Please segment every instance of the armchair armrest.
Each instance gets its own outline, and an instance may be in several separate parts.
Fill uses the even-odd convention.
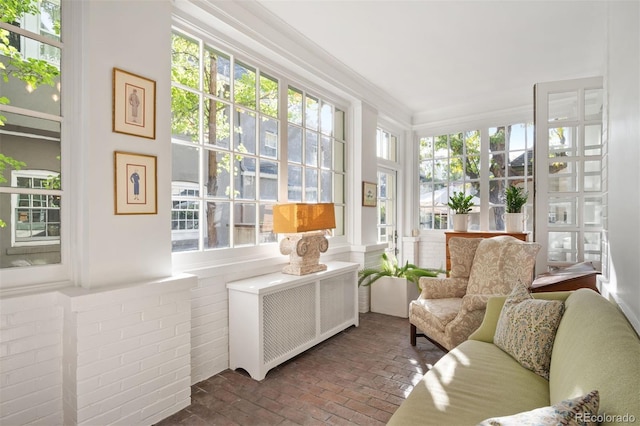
[[[423,289],[419,298],[422,299],[460,298],[465,295],[468,281],[466,278],[455,278],[421,277],[419,281],[420,288]]]
[[[488,300],[495,295],[483,294],[466,294],[462,299],[461,311],[472,312],[478,310],[485,310],[487,305]]]

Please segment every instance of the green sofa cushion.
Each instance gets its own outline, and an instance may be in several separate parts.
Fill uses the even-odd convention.
[[[550,403],[554,404],[562,400],[575,397],[595,389],[600,392],[600,413],[604,415],[602,425],[613,424],[617,418],[622,422],[625,415],[633,417],[640,422],[640,339],[617,306],[591,290],[582,289],[574,292],[565,302],[565,312],[557,331],[550,368]]]
[[[474,425],[490,417],[510,415],[549,405],[548,388],[548,381],[529,370],[525,369],[509,355],[493,344],[476,341],[466,341],[445,355],[416,385],[408,397],[390,419],[388,425],[409,425],[428,424],[432,425],[463,424]]]

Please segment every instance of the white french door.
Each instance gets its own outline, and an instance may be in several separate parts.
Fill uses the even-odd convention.
[[[535,164],[534,239],[542,245],[536,266],[536,274],[560,267],[590,260],[599,271],[603,268],[603,247],[606,243],[606,221],[607,191],[606,140],[603,126],[604,96],[602,77],[589,78],[536,84],[534,88]]]
[[[389,249],[396,257],[399,253],[397,227],[397,171],[381,167],[378,167],[377,177],[378,183],[377,217],[378,229],[378,242],[387,242],[389,245]]]

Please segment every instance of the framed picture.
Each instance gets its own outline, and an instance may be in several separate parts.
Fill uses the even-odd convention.
[[[363,181],[362,194],[363,197],[362,202],[362,206],[372,207],[376,207],[377,203],[377,184],[375,183],[367,182]]]
[[[156,96],[156,85],[155,81],[144,78],[117,68],[113,68],[113,131],[147,138],[151,139],[155,139]]]
[[[156,167],[157,161],[157,157],[148,155],[115,151],[114,156],[115,186],[115,214],[157,214],[157,172]]]

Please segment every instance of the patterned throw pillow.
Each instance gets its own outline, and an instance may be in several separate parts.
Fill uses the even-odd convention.
[[[524,367],[547,379],[549,378],[549,368],[555,335],[564,310],[564,305],[562,301],[534,299],[529,293],[526,287],[519,282],[515,286],[506,300],[499,317],[494,338],[494,344],[509,354]]]
[[[565,400],[552,406],[539,408],[531,411],[516,414],[511,416],[498,417],[487,419],[477,425],[479,426],[510,426],[557,425],[586,426],[597,425],[599,402],[599,392],[595,390],[590,393],[577,398]]]

